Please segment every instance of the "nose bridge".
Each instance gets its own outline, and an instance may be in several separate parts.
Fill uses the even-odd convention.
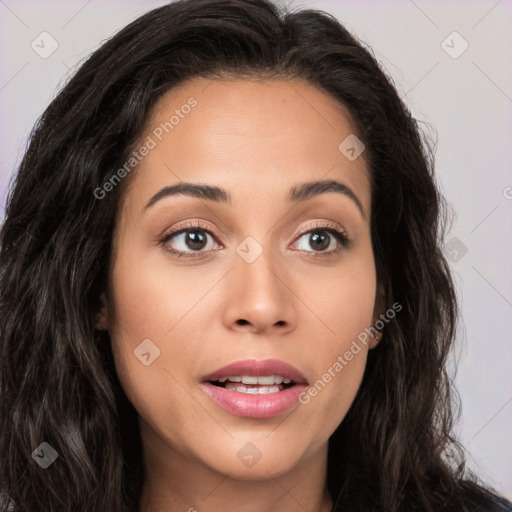
[[[279,267],[279,263],[277,260],[279,251],[274,247],[271,246],[272,242],[271,238],[265,240],[264,244],[261,244],[251,237],[244,242],[239,247],[238,253],[245,264],[240,266],[245,267],[247,271],[256,273],[266,275],[277,267]],[[245,259],[241,254],[242,249],[246,250],[249,249],[248,255],[254,257],[254,261]]]
[[[282,265],[278,260],[279,251],[275,248],[271,246],[272,242],[272,236],[259,236],[259,242],[254,236],[248,236],[236,247],[235,269],[236,279],[241,285],[244,292],[260,295],[267,300],[274,298],[276,294],[282,294],[280,281],[277,276]]]
[[[234,266],[227,289],[228,293],[227,323],[239,323],[242,319],[260,330],[270,328],[276,324],[283,325],[290,325],[294,323],[293,302],[293,295],[286,284],[287,278],[284,263],[279,256],[279,250],[275,247],[271,247],[272,241],[272,236],[260,237],[261,242],[252,236],[248,236],[237,246],[234,261]]]

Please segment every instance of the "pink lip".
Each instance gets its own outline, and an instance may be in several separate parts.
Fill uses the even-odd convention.
[[[254,360],[239,361],[226,366],[204,377],[201,385],[204,390],[217,405],[231,413],[238,416],[254,418],[269,418],[277,416],[288,410],[297,403],[299,394],[308,386],[303,374],[295,368],[281,361],[272,359],[262,361]],[[234,376],[235,375],[257,376],[274,375],[279,375],[290,379],[296,384],[291,387],[276,393],[266,394],[247,394],[219,387],[211,383],[222,377]]]

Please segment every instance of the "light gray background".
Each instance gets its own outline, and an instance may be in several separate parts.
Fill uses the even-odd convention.
[[[319,8],[331,13],[372,47],[378,59],[392,76],[399,92],[430,134],[437,135],[437,174],[443,191],[457,213],[447,244],[462,306],[462,320],[458,353],[459,366],[455,381],[463,403],[462,417],[455,430],[470,453],[469,463],[484,480],[512,500],[512,271],[512,206],[511,145],[512,103],[511,42],[512,2],[508,0],[470,2],[411,0],[361,2],[338,0],[289,1],[292,6]],[[3,214],[7,184],[23,151],[32,125],[80,61],[116,31],[144,12],[166,2],[80,0],[61,2],[0,0],[0,219]],[[30,46],[44,30],[58,42],[57,50],[46,59],[41,58]],[[458,58],[452,58],[465,47],[465,40],[469,46]],[[458,31],[463,39],[449,34]]]

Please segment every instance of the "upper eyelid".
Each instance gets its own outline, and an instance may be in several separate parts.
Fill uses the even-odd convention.
[[[199,229],[203,231],[207,232],[213,236],[216,236],[214,232],[209,228],[202,224],[198,221],[189,221],[189,223],[178,227],[165,230],[159,238],[163,239],[180,234],[184,232],[190,231],[194,229]],[[192,222],[197,222],[197,224],[192,224]]]
[[[295,236],[301,236],[308,233],[312,231],[324,229],[333,229],[348,237],[349,237],[347,230],[342,226],[337,223],[333,222],[325,221],[319,221],[319,223],[315,225],[307,227],[301,228]]]
[[[211,235],[216,241],[220,243],[216,234],[212,230],[205,226],[206,221],[189,221],[189,223],[171,230],[166,231],[161,238],[161,242],[167,242],[173,237],[188,231],[195,229],[201,230]],[[295,236],[294,240],[312,231],[324,229],[332,229],[349,238],[351,238],[345,228],[337,223],[332,221],[317,221],[317,224],[310,226],[306,226],[300,229],[299,231]]]

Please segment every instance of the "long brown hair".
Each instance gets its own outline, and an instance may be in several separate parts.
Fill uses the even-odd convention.
[[[336,509],[354,512],[497,511],[507,502],[477,482],[476,476],[464,469],[464,451],[452,435],[453,390],[444,365],[454,340],[458,312],[453,282],[441,248],[448,210],[435,182],[432,149],[386,75],[369,50],[330,15],[316,10],[290,11],[265,0],[181,0],[146,13],[118,33],[91,55],[46,110],[37,124],[10,191],[0,239],[0,487],[21,511],[127,512],[137,510],[143,478],[140,437],[134,409],[128,401],[116,376],[108,335],[94,329],[99,297],[106,285],[116,213],[123,188],[117,187],[106,200],[98,200],[94,193],[122,165],[141,132],[151,107],[166,91],[190,78],[232,76],[264,78],[301,78],[335,97],[348,111],[366,148],[365,157],[372,180],[371,232],[379,283],[385,287],[384,304],[400,303],[404,309],[386,327],[381,344],[369,353],[366,374],[350,411],[329,440],[328,484]],[[58,452],[61,461],[43,472],[30,455],[44,440]]]

